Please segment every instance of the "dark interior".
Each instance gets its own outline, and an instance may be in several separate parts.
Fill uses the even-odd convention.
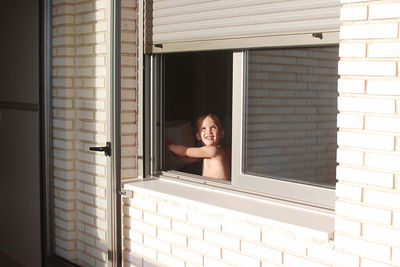
[[[193,135],[195,135],[196,126],[195,124],[198,117],[203,113],[214,113],[220,117],[223,122],[225,130],[225,138],[223,138],[222,145],[227,146],[231,145],[232,119],[232,51],[215,51],[209,52],[204,52],[174,53],[165,55],[165,78],[164,82],[165,86],[165,104],[164,106],[165,122],[178,121],[190,121],[192,126]],[[194,166],[186,166],[179,171],[183,171],[197,174],[201,174],[201,163]],[[201,143],[197,142],[197,146],[201,146]]]

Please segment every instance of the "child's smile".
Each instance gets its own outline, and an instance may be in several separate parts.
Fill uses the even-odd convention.
[[[197,139],[202,141],[206,146],[212,145],[216,146],[219,145],[220,140],[223,136],[225,132],[221,129],[219,129],[215,122],[212,118],[208,117],[206,117],[202,122],[198,132],[197,135]]]

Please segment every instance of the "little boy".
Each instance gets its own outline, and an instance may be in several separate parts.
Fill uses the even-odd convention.
[[[197,127],[196,138],[205,145],[201,147],[189,147],[182,145],[173,144],[167,141],[166,144],[167,148],[177,155],[185,162],[185,158],[199,159],[203,159],[202,176],[224,180],[230,180],[230,159],[225,149],[220,145],[220,141],[224,136],[225,132],[221,120],[214,114],[207,114],[199,117],[197,121]]]

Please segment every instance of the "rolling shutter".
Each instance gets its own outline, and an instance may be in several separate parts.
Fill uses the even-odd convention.
[[[239,48],[290,44],[294,40],[300,40],[305,44],[317,42],[332,43],[338,43],[340,1],[337,0],[223,0],[154,0],[145,2],[145,28],[144,35],[146,52],[170,52],[174,51],[234,48]],[[311,35],[318,32],[317,37]]]

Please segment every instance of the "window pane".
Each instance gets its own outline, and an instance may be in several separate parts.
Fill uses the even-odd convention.
[[[248,51],[247,82],[247,88],[245,94],[245,110],[243,172],[264,177],[269,177],[314,185],[331,186],[335,185],[336,154],[337,144],[336,139],[337,127],[336,122],[337,112],[337,78],[338,47],[317,47],[257,50]]]

